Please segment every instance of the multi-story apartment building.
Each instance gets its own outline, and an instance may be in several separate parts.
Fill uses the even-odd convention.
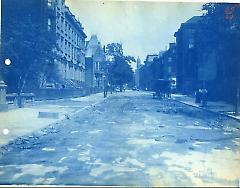
[[[212,37],[214,33],[210,28],[205,29],[205,24],[209,21],[202,16],[194,16],[186,22],[181,24],[181,26],[175,34],[176,40],[176,67],[177,89],[180,92],[187,94],[192,94],[199,89],[204,88],[208,90],[208,98],[215,100],[234,100],[235,96],[234,86],[229,86],[233,81],[228,80],[230,74],[226,72],[229,68],[230,62],[223,60],[219,54],[219,49],[224,49],[225,44],[221,46],[216,47],[219,41],[209,38],[211,41],[203,37],[205,34],[210,36],[208,31],[212,31]],[[221,28],[221,22],[215,24]],[[225,88],[229,88],[227,92],[222,92]]]
[[[67,6],[65,5],[64,0],[48,0],[48,6],[55,8],[55,16],[56,20],[55,31],[56,35],[57,51],[61,58],[59,61],[59,70],[61,74],[62,78],[69,80],[74,80],[82,82],[85,82],[85,38],[87,37],[83,30],[83,28],[81,24],[75,17],[71,12]],[[48,26],[51,27],[51,18],[48,18]]]
[[[198,65],[200,62],[199,54],[198,43],[196,40],[197,38],[197,30],[199,27],[199,22],[202,18],[199,16],[194,16],[186,22],[181,24],[181,26],[178,30],[174,35],[176,38],[176,47],[177,69],[177,89],[179,92],[188,93],[193,93],[196,91],[198,83]]]
[[[52,64],[56,65],[59,79],[57,83],[55,82],[55,86],[76,87],[81,84],[85,83],[85,39],[87,37],[81,24],[71,12],[65,4],[65,0],[26,0],[22,1],[16,0],[1,0],[2,5],[1,40],[2,45],[1,50],[3,59],[4,58],[10,57],[14,63],[11,70],[17,77],[17,71],[21,71],[21,68],[25,68],[25,62],[31,61],[40,65],[44,61],[48,60],[50,65]],[[43,70],[43,75],[39,84],[39,87],[44,87],[53,81],[48,79]],[[19,77],[11,78],[11,81],[6,79],[9,87],[13,91],[15,91],[14,87],[18,83]],[[47,71],[52,68],[45,68],[45,71]],[[42,53],[42,57],[38,56]]]
[[[165,79],[169,79],[176,78],[176,44],[174,43],[169,43],[169,49],[165,51],[162,55],[163,67],[164,67],[163,74],[163,78]]]

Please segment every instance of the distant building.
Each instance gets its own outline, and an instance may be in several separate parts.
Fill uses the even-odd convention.
[[[176,78],[176,64],[177,66],[176,61],[176,44],[174,43],[169,43],[169,49],[163,53],[162,53],[160,57],[162,57],[163,64],[164,68],[163,78],[165,79],[169,79]]]
[[[137,66],[135,72],[135,84],[138,89],[140,86],[140,76],[139,72],[141,67],[141,61],[139,57],[137,59]]]
[[[149,81],[147,75],[148,77],[148,71],[147,66],[144,65],[140,67],[139,72],[139,89],[143,90],[147,90],[149,87]]]
[[[140,67],[139,72],[139,85],[140,89],[147,90],[152,90],[154,86],[154,83],[156,79],[162,78],[162,73],[163,69],[162,62],[161,60],[157,54],[152,54],[154,55],[147,55],[145,62],[144,60],[144,65]]]
[[[169,49],[165,51],[161,51],[158,55],[147,55],[145,62],[144,60],[144,65],[140,67],[139,72],[139,84],[141,89],[153,90],[156,86],[157,80],[163,79],[168,80],[176,80],[176,63],[177,65],[176,58],[176,44],[174,43],[170,43],[169,45]]]
[[[86,85],[91,88],[103,88],[103,77],[105,73],[106,61],[105,53],[103,48],[96,35],[92,35],[89,41],[87,41],[86,46]]]
[[[2,53],[3,57],[10,57],[14,60],[18,61],[29,61],[29,57],[34,60],[35,54],[30,53],[32,49],[36,48],[39,50],[39,54],[43,52],[50,44],[52,47],[48,49],[50,53],[46,53],[45,57],[50,56],[51,52],[54,52],[54,56],[49,57],[50,61],[49,63],[56,64],[58,73],[60,78],[59,83],[54,83],[60,87],[77,87],[85,82],[85,38],[87,37],[80,22],[74,16],[66,5],[64,0],[26,0],[22,1],[16,0],[1,0],[2,6],[2,21],[1,25],[2,31],[1,33],[2,37]],[[48,80],[44,73],[43,73],[39,87],[45,87],[48,82],[52,82],[52,80]],[[30,44],[25,49],[21,49],[21,43]],[[43,39],[48,42],[43,43]],[[39,64],[42,63],[38,58]],[[30,54],[26,55],[25,52]],[[44,36],[42,38],[38,36]]]
[[[152,54],[154,55],[147,55],[146,59],[144,63],[147,64],[152,63],[154,59],[154,58],[158,58],[158,55],[156,54]]]

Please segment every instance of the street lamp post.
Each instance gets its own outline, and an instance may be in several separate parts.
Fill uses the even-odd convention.
[[[106,77],[107,76],[103,75],[104,87],[104,98],[108,97],[107,96],[107,90]]]
[[[8,106],[6,102],[6,89],[7,85],[5,83],[2,78],[2,74],[1,65],[0,66],[0,111],[6,111],[8,108]]]

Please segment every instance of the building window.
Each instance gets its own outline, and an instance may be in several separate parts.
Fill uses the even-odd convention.
[[[74,59],[74,48],[72,44],[72,52],[71,50],[72,54],[72,58]]]
[[[52,5],[52,0],[48,0],[48,6],[51,7]]]
[[[95,70],[98,71],[100,70],[100,64],[101,63],[97,62],[95,64]]]
[[[67,40],[65,38],[65,44],[64,49],[65,47],[65,53],[67,53]]]
[[[48,31],[52,30],[51,29],[52,23],[51,24],[51,20],[52,19],[48,18]]]
[[[194,48],[194,40],[195,39],[191,38],[189,40],[189,46],[190,50],[192,48]]]
[[[194,34],[195,32],[195,30],[193,29],[189,29],[189,33]]]
[[[169,65],[168,69],[168,73],[171,73],[171,67]]]
[[[69,29],[68,28],[68,25],[66,21],[65,22],[65,30]]]
[[[59,12],[57,12],[57,18],[60,19],[60,15],[61,16]]]
[[[76,41],[78,47],[78,36],[76,36]]]
[[[71,50],[71,46],[69,41],[68,43],[68,55],[70,58]]]
[[[60,42],[60,34],[58,32],[56,35],[57,40]]]

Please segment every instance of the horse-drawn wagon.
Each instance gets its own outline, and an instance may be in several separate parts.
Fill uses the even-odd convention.
[[[163,98],[170,97],[171,91],[171,80],[161,79],[156,79],[155,81],[154,79],[153,88],[153,98],[157,98],[161,99]]]

